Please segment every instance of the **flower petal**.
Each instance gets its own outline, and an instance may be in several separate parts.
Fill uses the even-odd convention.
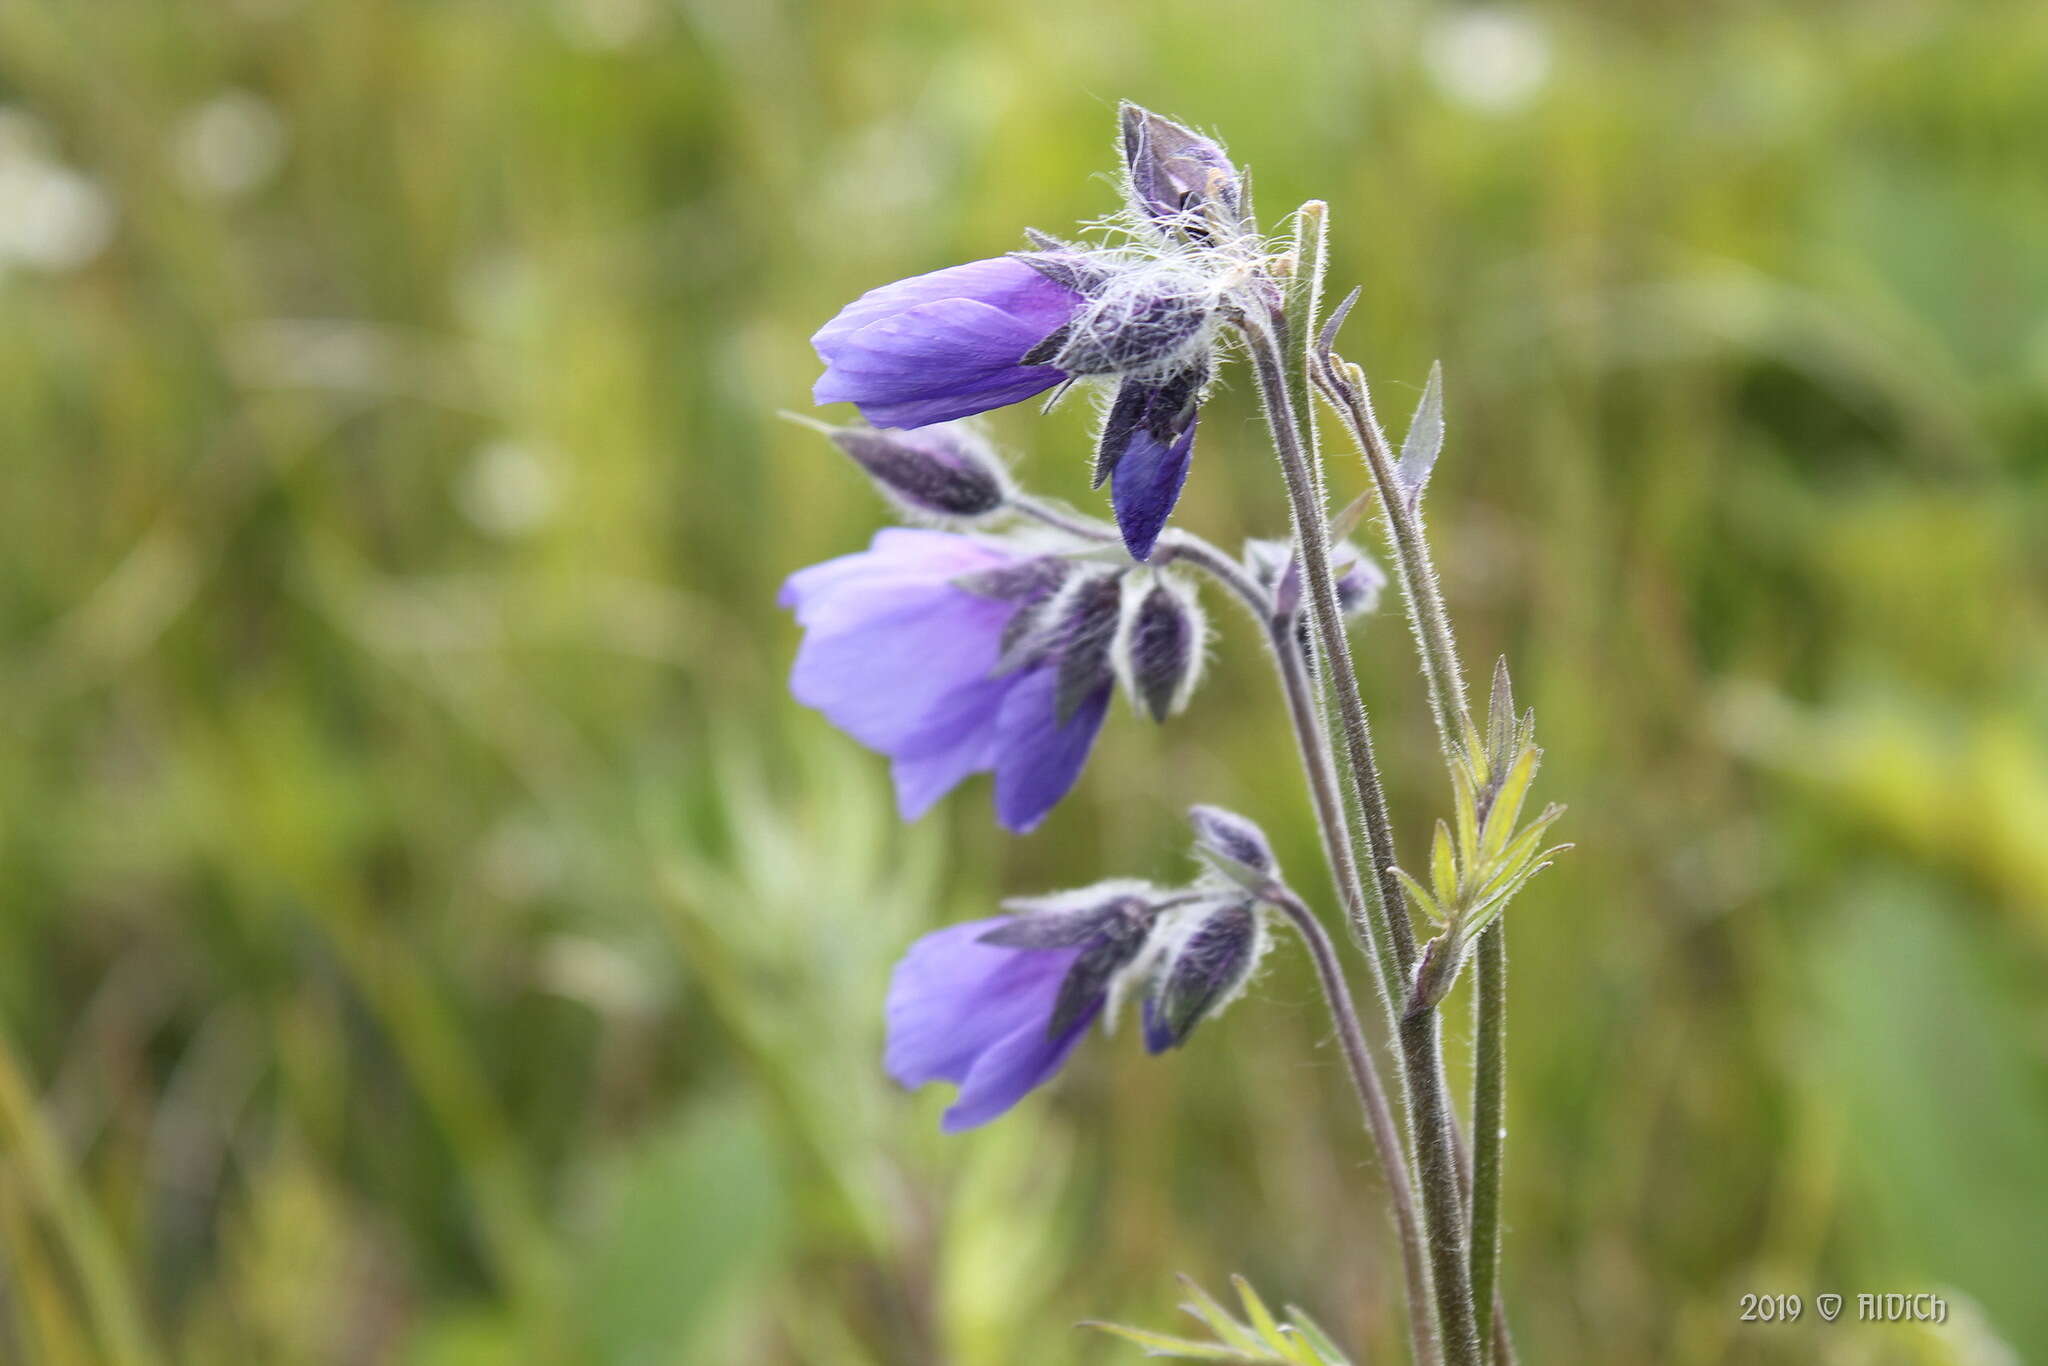
[[[1195,428],[1192,416],[1184,432],[1168,444],[1144,428],[1134,430],[1112,477],[1112,504],[1127,550],[1136,560],[1147,561],[1176,504],[1190,468]]]
[[[832,363],[841,342],[874,321],[925,304],[948,299],[976,299],[1039,328],[1040,339],[1054,330],[1071,314],[1079,296],[1053,281],[1026,262],[1010,255],[971,262],[904,279],[870,290],[844,308],[810,339],[816,351],[828,365]]]
[[[886,1005],[885,1069],[899,1084],[912,1088],[935,1081],[963,1082],[979,1055],[1019,1029],[1034,1029],[1042,1036],[1060,985],[1078,950],[1018,950],[979,943],[979,936],[1009,920],[1006,916],[950,926],[918,939],[895,968]]]
[[[961,1085],[959,1096],[942,1118],[942,1129],[952,1134],[987,1123],[1013,1108],[1024,1096],[1054,1076],[1102,1010],[1099,1000],[1057,1036],[1048,1036],[1042,1019],[1019,1028],[979,1055]]]
[[[996,722],[996,808],[1000,823],[1019,834],[1033,829],[1076,782],[1106,714],[1111,688],[1106,683],[1081,701],[1066,722],[1060,723],[1055,714],[1057,669],[1041,666],[1022,675],[1008,694]]]
[[[1051,366],[1023,366],[1019,360],[1047,334],[1034,322],[973,299],[939,300],[884,317],[837,341],[812,395],[819,404],[849,400],[877,426],[911,428],[964,417],[1025,399],[1062,381],[1065,373]]]
[[[824,713],[835,725],[871,748],[896,755],[936,725],[951,732],[963,710],[969,720],[993,721],[1007,689],[986,686],[997,661],[1003,630],[1011,614],[1006,604],[992,603],[944,585],[918,594],[904,589],[900,601],[870,618],[851,619],[834,629],[813,628],[800,646],[789,684],[797,700]]]

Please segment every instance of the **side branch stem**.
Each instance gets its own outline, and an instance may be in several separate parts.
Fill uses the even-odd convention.
[[[1390,446],[1378,422],[1363,373],[1352,367],[1342,374],[1333,356],[1317,357],[1317,384],[1343,418],[1371,472],[1385,517],[1396,565],[1448,763],[1463,764],[1482,782],[1499,777],[1484,771],[1487,759],[1470,714],[1452,628],[1421,521],[1419,499],[1400,484]],[[1475,1055],[1470,1223],[1471,1282],[1481,1335],[1496,1366],[1513,1360],[1499,1299],[1498,1275],[1505,1113],[1506,952],[1504,923],[1498,922],[1481,936],[1475,963]]]

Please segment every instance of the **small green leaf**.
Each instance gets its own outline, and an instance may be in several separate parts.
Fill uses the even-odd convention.
[[[1441,362],[1432,365],[1423,393],[1404,439],[1396,470],[1402,497],[1411,510],[1418,505],[1444,442],[1443,387]]]
[[[1328,528],[1328,539],[1333,545],[1349,536],[1357,527],[1370,506],[1375,491],[1368,489],[1358,495],[1329,519]]]
[[[1350,1366],[1349,1359],[1317,1321],[1298,1305],[1288,1304],[1286,1309],[1291,1329],[1302,1336],[1323,1366]]]
[[[1486,816],[1481,846],[1483,857],[1490,860],[1508,843],[1540,762],[1541,750],[1531,747],[1522,750],[1506,773]]]
[[[1445,923],[1447,919],[1445,912],[1427,890],[1411,876],[1397,866],[1390,870],[1416,905],[1430,920],[1439,924]]]
[[[1492,682],[1487,721],[1487,757],[1490,772],[1499,772],[1506,764],[1515,727],[1511,682],[1505,655],[1497,659]]]
[[[1145,1355],[1153,1357],[1173,1357],[1190,1360],[1238,1363],[1242,1366],[1288,1366],[1285,1360],[1256,1349],[1249,1353],[1236,1348],[1163,1334],[1115,1323],[1088,1321],[1081,1325],[1125,1339],[1145,1349]]]
[[[1445,822],[1440,819],[1436,822],[1432,848],[1430,873],[1433,893],[1438,903],[1445,906],[1454,904],[1457,896],[1458,874],[1453,854],[1450,831]]]
[[[1463,766],[1453,764],[1450,769],[1454,787],[1454,816],[1456,827],[1458,852],[1463,866],[1468,869],[1476,869],[1478,864],[1478,825],[1476,807],[1476,794],[1472,777]]]
[[[1475,899],[1485,899],[1502,882],[1516,876],[1535,857],[1537,847],[1546,831],[1564,812],[1562,805],[1552,804],[1496,854],[1491,857],[1483,875],[1484,880]]]
[[[1279,1325],[1262,1299],[1246,1278],[1233,1274],[1231,1281],[1237,1292],[1251,1326],[1266,1344],[1285,1358],[1291,1358],[1295,1355],[1281,1333]]]
[[[1206,1324],[1222,1342],[1243,1351],[1256,1352],[1261,1351],[1260,1345],[1247,1327],[1240,1323],[1196,1282],[1190,1277],[1183,1274],[1179,1278],[1183,1287],[1192,1298],[1193,1303],[1183,1304],[1182,1308]]]

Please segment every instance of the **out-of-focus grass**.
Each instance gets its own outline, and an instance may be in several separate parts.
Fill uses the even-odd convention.
[[[1337,279],[1367,286],[1346,337],[1396,413],[1440,355],[1453,425],[1431,520],[1473,667],[1506,650],[1542,724],[1575,852],[1516,906],[1507,1291],[1531,1362],[1989,1362],[2048,1357],[2037,1242],[2048,1221],[2048,633],[2048,179],[2048,13],[2029,3],[1649,6],[891,4],[418,0],[22,0],[0,8],[0,736],[0,1358],[29,1361],[1015,1363],[1128,1360],[1079,1318],[1166,1323],[1174,1270],[1299,1301],[1368,1360],[1399,1343],[1385,1216],[1303,973],[1283,956],[1244,1003],[1165,1063],[1122,1036],[1089,1046],[1055,1091],[981,1134],[941,1140],[935,1096],[898,1096],[875,1065],[887,964],[920,929],[1077,877],[1174,873],[1178,806],[1193,794],[1255,813],[1303,869],[1315,847],[1249,634],[1224,621],[1213,681],[1171,728],[1115,720],[1079,792],[1032,838],[999,839],[976,787],[913,830],[895,827],[880,766],[781,693],[793,633],[771,596],[790,568],[861,544],[881,514],[854,474],[772,411],[804,402],[810,330],[855,291],[1105,211],[1112,104],[1126,96],[1220,130],[1254,166],[1267,216],[1312,193],[1333,205]],[[1240,382],[1210,415],[1183,516],[1224,540],[1282,524]],[[1405,839],[1442,804],[1404,630],[1384,619],[1361,640]],[[1741,1292],[1947,1291],[1950,1331],[1738,1324]],[[1034,485],[1086,500],[1081,411],[999,420]]]

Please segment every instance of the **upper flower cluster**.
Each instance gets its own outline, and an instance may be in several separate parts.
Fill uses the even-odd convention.
[[[1101,245],[1030,233],[1030,249],[889,284],[849,304],[812,338],[825,367],[814,397],[854,403],[872,425],[823,428],[909,521],[934,525],[880,531],[868,548],[792,574],[780,596],[805,631],[790,680],[794,696],[890,759],[900,813],[914,820],[972,773],[993,773],[996,817],[1013,831],[1032,830],[1078,781],[1119,681],[1135,708],[1161,722],[1184,707],[1200,676],[1208,632],[1189,566],[1239,598],[1284,652],[1297,633],[1304,576],[1292,542],[1249,542],[1240,561],[1184,530],[1160,540],[1188,473],[1197,417],[1226,327],[1273,303],[1273,282],[1238,170],[1216,142],[1131,105],[1122,110],[1125,210]],[[889,996],[886,1068],[906,1086],[944,1080],[961,1088],[945,1126],[967,1128],[1000,1114],[1056,1072],[1093,1022],[1114,1023],[1126,996],[1139,1000],[1143,1041],[1154,1054],[1177,1047],[1244,987],[1267,943],[1266,910],[1283,891],[1270,847],[1252,823],[1212,807],[1190,813],[1208,872],[1181,889],[1121,881],[1007,907],[1011,916],[950,927],[920,939],[898,966]],[[1030,497],[966,417],[1092,378],[1110,384],[1094,464],[1095,484],[1110,483],[1115,529]],[[1370,610],[1385,579],[1376,565],[1345,544],[1335,549],[1344,612]]]
[[[825,369],[813,390],[818,403],[851,402],[878,427],[918,428],[1006,406],[1077,380],[1100,377],[1115,384],[1095,459],[1095,484],[1110,481],[1116,519],[1133,559],[1148,559],[1188,477],[1199,405],[1212,376],[1219,331],[1261,251],[1244,201],[1243,180],[1219,144],[1157,115],[1126,104],[1121,115],[1126,211],[1119,245],[1090,246],[1033,233],[1034,249],[951,267],[879,287],[847,306],[811,338]]]
[[[1037,825],[1075,782],[1106,714],[1113,684],[1120,676],[1135,703],[1160,721],[1184,704],[1199,671],[1205,627],[1192,590],[1176,576],[1078,561],[1066,545],[1022,538],[980,538],[932,530],[893,528],[878,533],[869,549],[800,571],[788,579],[781,597],[807,631],[792,674],[792,692],[857,739],[890,756],[903,817],[914,820],[968,774],[994,771],[997,817],[1011,830],[1026,831]]]

